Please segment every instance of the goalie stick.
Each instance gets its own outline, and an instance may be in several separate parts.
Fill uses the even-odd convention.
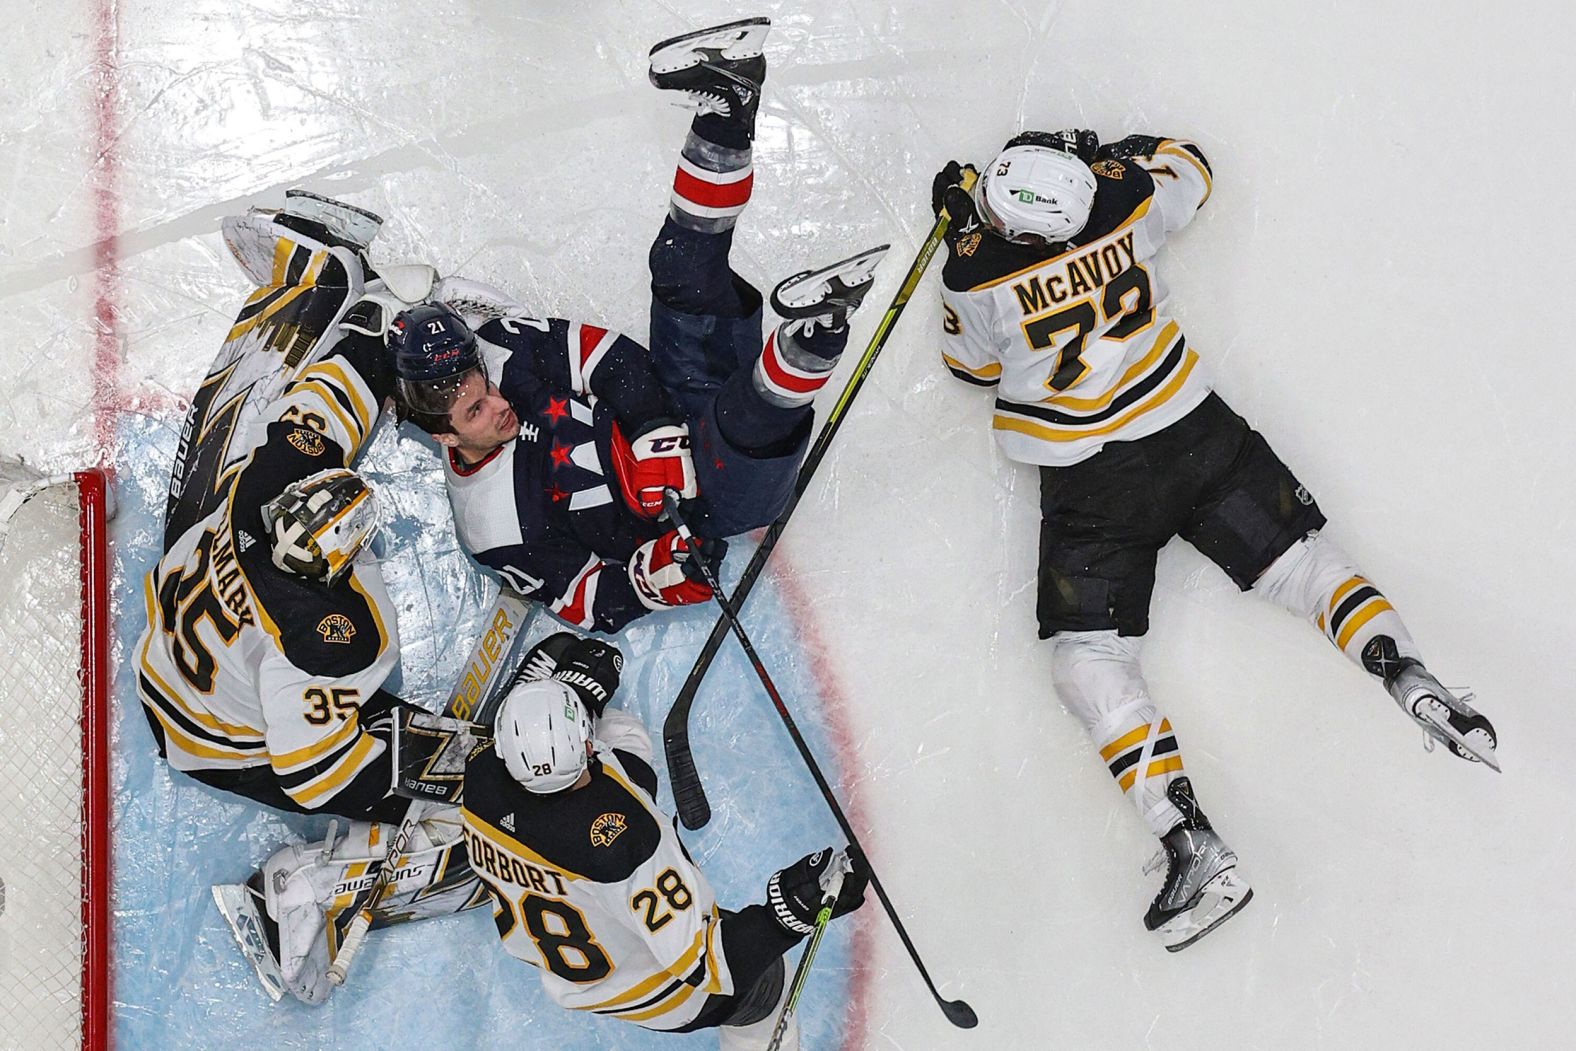
[[[946,1000],[940,993],[918,953],[859,840],[780,694],[738,618],[737,611],[723,591],[714,571],[708,564],[680,511],[678,494],[670,489],[665,492],[664,502],[674,527],[694,552],[694,559],[723,612],[724,620],[737,638],[828,806],[851,847],[859,851],[863,861],[862,868],[909,956],[936,1002],[949,1022],[960,1028],[972,1028],[978,1025],[977,1015],[969,1004],[961,1000]]]
[[[848,408],[864,382],[945,234],[950,218],[944,209],[931,229],[908,272],[805,459],[787,505],[766,532],[734,590],[731,600],[735,609],[741,609],[845,417]],[[709,822],[712,812],[696,767],[689,740],[689,716],[701,682],[713,662],[728,631],[728,620],[725,614],[717,620],[663,723],[663,744],[676,808],[684,827],[695,831]],[[972,172],[965,174],[964,190],[974,182]]]
[[[503,696],[512,688],[526,669],[523,662],[500,688],[496,688],[511,657],[539,607],[508,588],[501,588],[483,632],[443,712],[445,716],[485,725],[494,717]],[[342,985],[369,929],[373,913],[390,889],[399,859],[420,821],[428,814],[429,804],[423,800],[413,800],[389,841],[385,857],[372,884],[354,898],[346,908],[356,910],[327,972],[333,985]]]

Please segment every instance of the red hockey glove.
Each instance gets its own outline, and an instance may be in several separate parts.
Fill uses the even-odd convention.
[[[614,426],[612,446],[615,470],[624,499],[634,513],[646,518],[656,519],[664,510],[663,493],[668,488],[676,490],[682,499],[693,499],[698,492],[687,424],[657,421],[631,440],[624,439],[618,428]]]
[[[675,530],[669,532],[641,546],[629,563],[629,577],[642,603],[653,610],[704,602],[712,597],[711,589],[696,572],[694,580],[687,571],[687,564],[694,555],[688,543]]]

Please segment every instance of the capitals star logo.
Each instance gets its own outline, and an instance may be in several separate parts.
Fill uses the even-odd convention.
[[[544,414],[554,426],[555,424],[568,413],[567,398],[560,399],[549,397],[548,407],[544,410]]]

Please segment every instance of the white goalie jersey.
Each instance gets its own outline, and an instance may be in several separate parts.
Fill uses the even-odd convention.
[[[166,759],[183,771],[272,768],[281,789],[303,809],[332,808],[335,795],[384,757],[386,746],[362,726],[359,707],[381,687],[398,662],[399,644],[393,606],[375,562],[363,551],[351,573],[331,587],[287,574],[273,566],[261,508],[289,484],[325,469],[348,466],[369,437],[383,398],[362,374],[373,366],[348,350],[304,366],[276,402],[249,417],[235,409],[245,392],[203,422],[189,472],[173,496],[165,554],[144,581],[148,626],[136,648],[138,691]],[[240,421],[256,418],[255,430]]]
[[[637,719],[612,709],[598,720],[592,781],[581,789],[535,796],[516,783],[490,747],[472,757],[466,771],[463,817],[471,865],[495,894],[495,921],[506,951],[541,970],[545,989],[561,1006],[606,1015],[658,1030],[672,1030],[693,1021],[712,994],[732,995],[734,983],[722,950],[720,914],[711,887],[685,851],[670,820],[657,808],[650,738]]]
[[[949,239],[951,249],[943,273],[943,360],[954,376],[976,385],[999,386],[992,426],[999,445],[1012,460],[1063,467],[1095,455],[1107,441],[1140,439],[1176,422],[1203,401],[1211,387],[1177,322],[1164,312],[1168,290],[1153,260],[1167,236],[1185,226],[1210,195],[1211,173],[1198,147],[1180,140],[1156,140],[1153,154],[1095,161],[1097,189],[1091,217],[1075,243],[1048,257],[1044,247],[1012,243],[976,228]]]

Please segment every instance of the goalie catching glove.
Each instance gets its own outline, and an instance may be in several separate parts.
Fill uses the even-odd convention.
[[[687,424],[661,419],[649,423],[631,439],[624,439],[620,431],[614,429],[612,446],[615,470],[624,499],[633,512],[645,518],[657,518],[664,509],[663,498],[665,489],[674,489],[682,499],[694,499],[698,491]]]
[[[706,558],[711,566],[719,565],[728,548],[725,541],[696,538],[697,552],[675,529],[641,546],[629,563],[629,577],[638,597],[648,609],[655,610],[705,602],[713,596],[700,568],[694,561],[698,557]]]
[[[779,924],[791,935],[806,936],[813,934],[837,853],[827,848],[802,858],[774,874],[768,882],[767,902]],[[852,847],[847,852],[847,871],[832,908],[831,918],[837,918],[855,910],[863,904],[870,873],[862,856]]]

